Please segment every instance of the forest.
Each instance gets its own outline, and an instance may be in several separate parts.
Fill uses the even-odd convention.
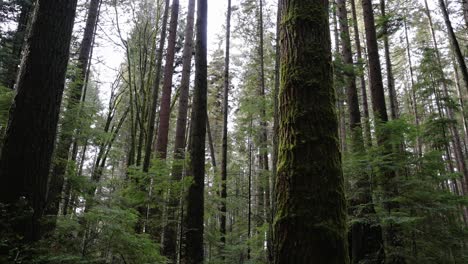
[[[468,0],[0,0],[0,263],[115,264],[165,263],[170,264],[267,264],[468,264],[468,105]]]

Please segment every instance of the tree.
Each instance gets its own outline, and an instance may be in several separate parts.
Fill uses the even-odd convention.
[[[90,62],[91,50],[94,43],[94,37],[98,20],[101,0],[93,0],[89,3],[87,19],[82,41],[80,46],[77,69],[70,86],[69,96],[65,106],[66,110],[65,115],[62,122],[61,131],[58,141],[55,157],[56,162],[51,174],[51,180],[49,184],[48,198],[47,202],[48,206],[46,213],[50,215],[57,215],[59,210],[59,204],[61,200],[61,195],[64,183],[64,179],[70,156],[70,149],[76,136],[74,132],[77,127],[77,119],[79,115],[79,106],[87,85],[85,80],[88,73],[88,67]],[[76,156],[71,158],[76,160]]]
[[[370,87],[371,93],[372,105],[374,116],[374,122],[377,129],[376,134],[377,144],[382,147],[382,156],[388,156],[392,151],[392,145],[389,141],[389,135],[383,132],[382,125],[388,122],[388,118],[384,94],[380,62],[374,18],[371,0],[362,0],[362,5],[365,28],[367,45],[369,68]],[[392,200],[398,193],[398,184],[396,180],[397,176],[395,170],[387,167],[383,167],[379,175],[385,201],[383,204],[385,211],[389,214],[398,208],[398,204]],[[399,233],[400,231],[397,224],[390,222],[385,231],[385,240],[391,248],[391,253],[387,254],[388,261],[395,264],[400,263],[405,263],[404,258],[399,254],[401,253],[399,249],[402,245],[401,238]]]
[[[203,240],[204,194],[205,156],[206,122],[207,100],[207,0],[197,0],[197,7],[196,40],[195,67],[195,84],[191,120],[190,144],[189,146],[190,160],[188,176],[193,177],[193,182],[189,188],[187,198],[186,236],[185,245],[186,252],[184,257],[185,263],[194,263],[198,264],[203,262]]]
[[[279,150],[276,189],[275,246],[275,263],[349,263],[346,237],[346,213],[338,138],[338,123],[336,114],[332,75],[330,34],[328,19],[328,1],[296,1],[282,0],[282,17],[280,29],[281,69]]]
[[[229,88],[230,82],[229,78],[230,48],[230,35],[231,13],[231,0],[228,0],[228,3],[226,19],[226,43],[224,73],[224,80],[223,103],[223,122],[222,141],[221,174],[221,192],[220,221],[221,242],[225,248],[226,238],[226,213],[227,183],[227,163],[228,155],[227,157],[228,143],[228,123],[229,101]]]
[[[180,87],[179,103],[174,144],[174,163],[172,169],[172,179],[175,183],[182,179],[183,167],[182,163],[185,158],[185,148],[189,93],[190,77],[193,46],[193,32],[194,22],[195,0],[189,0],[187,18],[187,23],[185,33],[185,39],[183,55],[183,62],[182,77]],[[169,195],[168,212],[167,224],[164,230],[164,237],[163,246],[164,254],[175,263],[177,258],[176,254],[177,238],[176,239],[177,231],[178,209],[179,201],[178,197],[173,197],[173,195]]]
[[[175,47],[177,34],[178,17],[179,7],[179,0],[173,0],[171,10],[171,15],[169,31],[168,44],[166,56],[166,64],[164,70],[164,78],[159,117],[159,124],[156,143],[156,157],[158,158],[165,159],[167,155],[168,135],[169,130],[170,108],[171,103],[172,81],[174,66]]]
[[[73,0],[62,1],[46,0],[39,0],[34,12],[31,28],[27,40],[17,83],[17,94],[10,112],[10,118],[0,162],[0,168],[1,190],[0,201],[8,206],[19,214],[25,214],[23,220],[15,224],[15,231],[27,242],[38,240],[41,235],[40,220],[44,211],[47,192],[47,184],[56,133],[62,95],[64,87],[66,69],[69,56],[69,49],[77,1]]]
[[[364,153],[365,149],[362,132],[361,121],[354,69],[351,49],[351,45],[346,7],[346,0],[337,0],[338,14],[339,19],[343,61],[344,63],[347,101],[349,116],[349,126],[351,138],[351,153],[361,155]],[[381,229],[378,223],[371,223],[364,220],[354,222],[351,226],[351,237],[350,244],[352,263],[358,263],[362,261],[367,261],[371,263],[382,263],[384,259],[384,253]],[[373,205],[370,178],[363,168],[357,172],[356,183],[354,187],[359,194],[353,195],[354,199],[351,200],[351,206],[350,210],[352,215],[358,218],[364,218],[366,214],[372,215],[375,219],[376,213]]]

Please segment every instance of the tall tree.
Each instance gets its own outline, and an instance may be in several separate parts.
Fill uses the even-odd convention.
[[[336,114],[331,63],[331,46],[328,17],[329,0],[296,1],[282,0],[282,17],[280,27],[281,65],[280,116],[278,170],[276,186],[276,202],[277,208],[275,226],[275,263],[349,263],[346,236],[346,211],[338,136],[338,123]]]
[[[364,137],[366,141],[366,146],[371,146],[372,142],[371,131],[369,119],[369,112],[367,92],[365,76],[362,70],[359,75],[360,79],[362,104],[362,108],[364,120]],[[357,16],[356,11],[355,0],[351,0],[352,17],[354,34],[354,39],[356,48],[356,52],[358,63],[362,69],[363,60],[362,53],[359,31]]]
[[[193,32],[194,22],[195,0],[189,0],[188,4],[187,23],[185,31],[185,39],[183,55],[182,77],[180,86],[179,105],[176,126],[174,146],[174,159],[175,161],[172,168],[172,179],[176,182],[180,181],[182,177],[183,167],[182,162],[185,158],[185,148],[189,93],[190,77],[193,46]],[[163,251],[164,255],[171,259],[175,264],[177,257],[176,253],[177,239],[177,215],[179,202],[178,198],[169,195],[170,199],[168,206],[168,215],[167,224],[164,230]]]
[[[66,110],[61,127],[57,148],[55,152],[55,159],[56,161],[51,174],[47,202],[48,204],[46,213],[50,215],[57,215],[59,208],[59,204],[61,200],[61,195],[64,183],[64,178],[70,156],[70,149],[73,143],[75,130],[77,125],[76,121],[78,117],[78,109],[85,87],[85,80],[89,63],[95,30],[97,26],[98,19],[101,0],[93,0],[89,2],[88,13],[84,33],[79,52],[77,70],[70,86],[70,93],[65,108]]]
[[[388,118],[385,100],[379,54],[376,33],[374,15],[371,0],[362,0],[362,5],[365,29],[368,55],[371,98],[375,125],[377,129],[376,134],[377,142],[383,149],[383,155],[387,155],[392,152],[392,146],[388,140],[388,135],[382,132],[381,125],[387,122]],[[396,175],[395,171],[389,168],[382,168],[380,175],[385,202],[382,204],[386,212],[390,213],[398,208],[398,204],[391,200],[398,194],[398,187],[396,181]],[[387,255],[389,263],[405,263],[405,259],[400,254],[402,253],[398,249],[402,244],[398,226],[394,223],[389,223],[385,231],[385,240],[391,248],[392,253]]]
[[[76,0],[57,1],[53,0],[39,0],[35,8],[31,28],[28,36],[16,86],[18,91],[11,109],[9,122],[0,162],[0,202],[8,205],[19,213],[25,214],[23,220],[15,224],[15,231],[28,242],[39,239],[41,234],[40,221],[44,211],[46,197],[48,176],[53,152],[61,101],[64,87],[66,69],[69,57],[69,49],[77,2]]]
[[[169,8],[170,0],[165,0],[164,14],[162,20],[159,44],[156,56],[156,65],[154,71],[154,80],[151,89],[151,94],[148,123],[147,126],[147,135],[145,149],[144,153],[143,168],[143,172],[148,172],[150,165],[154,134],[156,118],[156,111],[158,102],[159,88],[161,77],[162,60],[164,48],[167,32],[167,24]]]
[[[171,10],[171,15],[167,50],[166,57],[166,64],[164,70],[164,78],[159,116],[159,124],[156,143],[156,157],[158,158],[165,159],[167,155],[169,124],[171,104],[172,80],[174,68],[175,47],[177,34],[178,17],[179,7],[179,0],[173,0]]]
[[[398,108],[397,97],[395,87],[395,82],[393,74],[393,69],[390,54],[389,32],[388,31],[388,18],[386,14],[386,0],[380,0],[380,4],[381,14],[383,20],[382,27],[382,36],[384,44],[384,50],[385,60],[387,75],[387,86],[389,94],[390,110],[392,120],[398,118]]]
[[[227,166],[228,134],[228,122],[229,100],[229,87],[230,83],[229,76],[230,50],[230,37],[231,15],[231,0],[228,0],[228,3],[226,19],[226,39],[225,54],[224,77],[223,106],[223,122],[222,141],[221,174],[221,192],[220,221],[221,242],[224,248],[226,241],[226,216],[227,182]]]
[[[466,89],[468,90],[468,69],[466,65],[465,59],[463,55],[457,38],[454,32],[454,31],[447,9],[445,2],[445,0],[439,0],[439,6],[442,12],[442,13],[447,30],[447,32],[451,45],[454,55],[458,63],[459,68],[461,72],[462,78],[463,81]]]
[[[191,121],[190,143],[189,148],[190,153],[189,176],[193,177],[193,182],[189,188],[187,197],[186,238],[185,244],[186,250],[184,258],[185,263],[189,263],[199,264],[203,262],[203,258],[204,252],[203,248],[204,194],[205,152],[207,105],[207,0],[197,0],[196,46],[195,61],[195,86],[193,98]]]
[[[357,154],[362,154],[365,149],[362,132],[361,120],[354,69],[353,68],[353,63],[346,5],[346,0],[337,0],[338,13],[339,21],[343,60],[345,72],[346,96],[349,115],[349,124],[351,139],[351,152]],[[358,263],[362,261],[368,261],[371,263],[382,263],[384,259],[383,243],[382,238],[381,229],[379,225],[374,223],[368,223],[364,221],[358,221],[351,226],[351,237],[350,244],[352,263]],[[362,214],[371,214],[375,219],[376,213],[373,205],[370,178],[364,168],[359,174],[354,187],[357,188],[360,195],[356,195],[356,199],[351,200],[351,208],[352,214],[358,218],[366,217]]]

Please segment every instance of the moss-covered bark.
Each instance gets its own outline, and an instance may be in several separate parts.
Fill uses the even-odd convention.
[[[335,92],[333,88],[331,57],[331,48],[328,18],[328,0],[299,1],[289,0],[281,0],[282,16],[280,28],[281,69],[280,102],[280,115],[278,168],[276,188],[276,198],[277,210],[275,218],[275,263],[349,263],[346,236],[346,211],[338,136],[338,124],[335,106]]]

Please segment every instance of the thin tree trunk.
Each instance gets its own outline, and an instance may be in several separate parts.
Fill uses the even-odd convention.
[[[398,107],[397,98],[393,73],[393,70],[391,62],[389,43],[388,28],[386,14],[385,0],[380,0],[380,4],[381,14],[383,18],[382,31],[383,36],[385,60],[387,73],[387,87],[389,92],[390,106],[391,119],[394,120],[398,118]]]
[[[17,94],[10,112],[10,117],[6,134],[0,162],[0,202],[11,206],[12,212],[18,213],[25,213],[31,209],[33,213],[25,214],[24,221],[20,221],[13,224],[13,230],[27,242],[38,240],[41,235],[40,220],[44,211],[46,199],[48,177],[55,140],[69,54],[69,49],[77,2],[76,0],[61,1],[49,0],[40,0],[35,8],[31,27],[25,48],[28,51],[22,59],[22,63],[19,72],[17,86]],[[24,208],[17,208],[18,201],[23,199]]]
[[[166,64],[164,70],[164,79],[159,116],[159,124],[156,143],[156,157],[162,159],[166,159],[167,152],[170,112],[170,106],[172,87],[172,79],[174,68],[175,45],[176,43],[178,19],[179,5],[179,0],[173,0],[171,10],[171,15],[169,31],[168,44],[166,56]]]
[[[227,192],[227,153],[228,143],[227,145],[228,137],[228,122],[229,100],[229,87],[230,83],[229,76],[230,50],[230,36],[231,14],[231,0],[228,0],[227,14],[226,19],[226,41],[225,54],[224,77],[224,84],[223,107],[223,127],[222,136],[221,179],[221,195],[220,218],[220,232],[222,247],[221,257],[224,261],[225,256],[223,255],[225,254],[224,250],[226,242],[226,216],[227,210],[226,206]]]
[[[338,135],[338,122],[334,105],[336,101],[333,89],[333,76],[331,64],[331,46],[328,17],[328,0],[300,1],[282,0],[282,17],[288,17],[287,21],[282,21],[280,32],[281,53],[280,130],[279,141],[278,172],[276,186],[276,200],[277,208],[275,226],[275,263],[319,263],[340,264],[349,263],[346,235],[346,210]]]
[[[459,65],[459,66],[464,84],[466,89],[468,90],[468,71],[463,54],[462,54],[459,43],[453,29],[449,16],[444,0],[439,0],[439,6],[442,12],[442,13],[447,30],[448,35],[451,44],[452,50]],[[426,11],[429,13],[429,10]]]
[[[372,144],[371,130],[370,125],[368,101],[366,83],[365,78],[363,70],[359,75],[360,79],[361,89],[362,102],[364,123],[364,137],[366,142],[366,146],[370,147]],[[356,13],[355,0],[350,0],[351,4],[353,21],[354,35],[354,39],[356,47],[357,59],[361,69],[365,67],[362,67],[363,62],[361,46],[359,34],[358,22]]]
[[[186,236],[186,247],[184,259],[185,263],[192,264],[199,264],[203,262],[203,257],[204,253],[203,246],[203,234],[204,228],[203,224],[204,214],[204,191],[205,157],[206,124],[207,108],[207,0],[197,0],[197,23],[195,65],[195,85],[192,110],[190,141],[190,163],[188,176],[193,177],[193,182],[189,188],[187,197]]]
[[[143,171],[148,172],[150,166],[151,156],[154,134],[156,118],[156,112],[158,101],[159,88],[161,76],[162,60],[164,48],[167,32],[167,25],[169,6],[170,0],[165,0],[165,4],[163,17],[162,22],[160,40],[159,45],[156,57],[156,63],[154,79],[152,86],[151,106],[149,112],[149,114],[146,143],[145,148],[145,152],[143,164]]]

